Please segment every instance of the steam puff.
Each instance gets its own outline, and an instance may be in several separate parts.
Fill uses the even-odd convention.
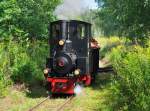
[[[83,89],[80,85],[76,85],[74,89],[74,93],[78,95],[82,93],[82,89]]]
[[[87,10],[88,10],[88,6],[85,1],[86,0],[64,0],[63,4],[59,5],[56,9],[54,13],[57,17],[59,19],[76,19],[76,18]]]

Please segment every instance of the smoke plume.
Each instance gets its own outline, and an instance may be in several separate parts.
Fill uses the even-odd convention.
[[[64,0],[63,3],[56,8],[55,12],[54,12],[58,19],[77,19],[78,16],[82,14],[87,10],[89,9],[88,4],[86,4],[86,0]]]
[[[76,85],[74,89],[74,93],[77,95],[80,95],[82,93],[83,89],[83,87],[79,85]]]

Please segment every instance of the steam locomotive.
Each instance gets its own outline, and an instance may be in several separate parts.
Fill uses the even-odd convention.
[[[97,73],[97,71],[99,67],[99,47],[97,42],[93,37],[92,39],[91,30],[91,24],[86,22],[74,20],[58,20],[60,21],[55,21],[50,23],[49,30],[49,35],[50,53],[50,57],[46,59],[46,67],[44,70],[44,74],[47,84],[48,91],[53,94],[58,93],[70,94],[74,94],[74,89],[78,84],[82,84],[86,86],[90,85],[94,80]]]

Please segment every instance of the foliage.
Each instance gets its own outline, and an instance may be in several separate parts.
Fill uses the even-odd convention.
[[[96,8],[95,10],[93,9],[91,9],[84,12],[84,13],[80,15],[80,19],[83,21],[88,22],[92,24],[92,36],[100,36],[101,34],[101,28],[98,24],[97,26],[97,21],[95,19],[97,18],[96,14],[97,12]]]
[[[116,36],[112,36],[110,37],[97,37],[95,38],[98,42],[100,46],[100,59],[102,59],[104,57],[108,59],[109,59],[109,55],[110,55],[112,49],[120,45],[126,45],[124,44],[129,43],[129,40],[125,38],[120,38]]]
[[[1,38],[4,37],[2,38],[6,37],[5,38],[10,36],[15,34],[14,33],[14,31],[17,36],[19,34],[23,32],[17,27],[17,23],[16,19],[17,21],[19,14],[20,16],[21,11],[17,4],[18,3],[14,0],[9,0],[5,1],[7,0],[4,0],[0,1],[0,25],[1,23],[0,28],[0,34]]]
[[[104,35],[111,35],[126,36],[132,38],[130,39],[139,38],[137,39],[142,39],[149,36],[150,28],[150,21],[149,23],[150,17],[149,13],[150,11],[150,0],[111,0],[95,0],[98,2],[99,6],[99,8],[97,14],[98,17],[97,20],[98,21],[101,28],[103,29]]]
[[[6,37],[10,37],[11,36],[15,38],[21,37],[25,37],[25,39],[28,35],[31,38],[36,38],[41,39],[46,36],[48,32],[47,31],[48,23],[56,18],[55,17],[53,14],[53,12],[56,7],[60,2],[60,0],[20,0],[1,0],[0,3],[0,36],[6,39]]]
[[[111,59],[114,67],[117,73],[116,80],[114,81],[115,85],[115,86],[113,89],[113,96],[116,96],[116,105],[115,107],[120,110],[142,111],[149,111],[150,109],[150,105],[149,107],[150,101],[150,77],[150,47],[148,48],[142,48],[139,46],[130,46],[126,48],[123,46],[118,46],[118,48],[112,50]]]
[[[7,93],[7,85],[8,87],[11,83],[11,82],[9,79],[10,74],[9,76],[10,72],[11,72],[9,67],[7,66],[11,64],[10,63],[8,60],[8,55],[5,51],[4,53],[5,47],[5,45],[4,44],[0,44],[0,97],[5,96]]]
[[[34,43],[33,43],[29,41],[18,41],[20,42],[13,41],[9,40],[11,41],[5,41],[5,43],[1,43],[0,46],[0,64],[0,91],[0,96],[4,96],[1,93],[4,93],[2,92],[7,91],[3,89],[6,88],[7,88],[8,85],[13,82],[14,83],[24,83],[28,85],[30,84],[30,85],[35,83],[37,80],[37,82],[43,80],[43,70],[45,62],[45,58],[47,57],[48,53],[46,53],[48,48],[48,45],[44,42],[37,41]]]
[[[1,0],[0,3],[0,96],[4,96],[5,95],[7,91],[6,90],[8,86],[12,83],[22,83],[31,84],[35,82],[36,81],[44,79],[42,74],[45,62],[45,59],[48,53],[47,48],[48,50],[48,46],[47,43],[43,42],[46,39],[48,39],[48,26],[49,22],[50,22],[56,19],[56,18],[53,14],[53,12],[58,4],[60,4],[61,0]],[[41,41],[36,40],[36,39],[40,39]]]

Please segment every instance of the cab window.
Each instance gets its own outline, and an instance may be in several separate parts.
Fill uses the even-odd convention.
[[[81,24],[76,24],[78,25],[70,25],[70,36],[73,37],[71,36],[76,37],[79,39],[82,39],[86,37],[86,35],[85,31],[86,33],[85,29],[85,25]]]
[[[76,36],[80,39],[84,39],[86,35],[85,34],[85,25],[81,24],[80,23],[77,27],[78,36]]]
[[[52,37],[57,37],[58,39],[61,35],[61,25],[59,24],[56,24],[52,25]]]

